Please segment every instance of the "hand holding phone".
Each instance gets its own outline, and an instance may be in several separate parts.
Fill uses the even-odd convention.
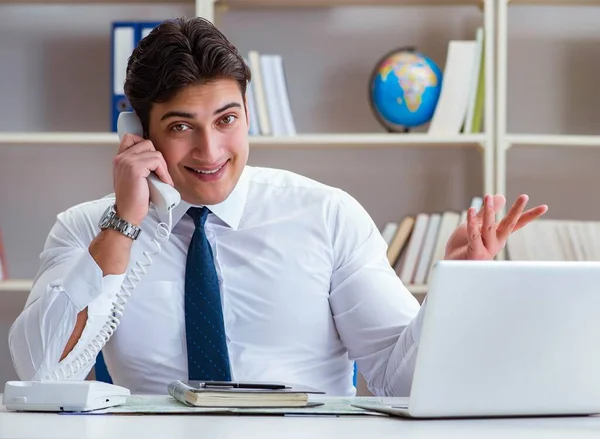
[[[180,195],[173,187],[173,182],[168,172],[167,166],[161,153],[157,151],[151,141],[143,138],[141,123],[135,114],[130,112],[124,112],[119,115],[118,126],[118,132],[120,140],[119,150],[114,160],[113,168],[117,210],[118,216],[135,225],[139,225],[147,215],[149,200],[162,212],[167,212],[180,202]]]

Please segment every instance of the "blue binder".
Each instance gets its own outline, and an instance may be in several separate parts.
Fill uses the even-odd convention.
[[[117,132],[117,120],[121,111],[131,111],[131,106],[124,94],[123,88],[125,79],[127,63],[134,49],[145,36],[161,22],[145,22],[130,21],[126,22],[112,22],[111,45],[111,93],[112,97],[111,102],[111,123],[113,132]]]

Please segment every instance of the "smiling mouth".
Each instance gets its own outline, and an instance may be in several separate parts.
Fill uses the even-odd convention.
[[[221,170],[225,165],[227,161],[218,167],[208,170],[203,170],[197,169],[190,167],[185,166],[187,170],[203,175],[210,175],[215,174]]]

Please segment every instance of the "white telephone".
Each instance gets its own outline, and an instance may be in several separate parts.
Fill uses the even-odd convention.
[[[150,192],[150,201],[160,213],[169,213],[180,201],[180,194],[174,188],[160,180],[156,174],[152,172],[148,177],[149,188]],[[143,136],[143,130],[141,122],[135,113],[131,112],[121,112],[118,117],[117,128],[119,139],[122,140],[123,136],[127,133]]]
[[[160,223],[155,233],[154,241],[158,250],[152,252],[144,252],[145,262],[139,261],[127,276],[113,303],[111,314],[99,333],[75,359],[59,367],[40,381],[10,381],[6,383],[2,401],[8,410],[31,411],[89,411],[123,404],[130,394],[129,390],[123,387],[95,381],[83,381],[69,380],[73,375],[93,361],[119,325],[127,299],[146,270],[152,264],[152,257],[161,251],[161,244],[168,240],[171,230],[171,210],[181,202],[180,194],[171,186],[162,181],[152,172],[148,178],[151,204],[161,213],[168,214],[168,224]],[[141,122],[133,112],[122,112],[119,116],[117,128],[120,141],[126,133],[143,135]]]

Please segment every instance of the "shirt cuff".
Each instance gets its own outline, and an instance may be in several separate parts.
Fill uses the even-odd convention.
[[[100,297],[110,298],[115,296],[125,277],[125,274],[119,275],[108,275],[103,277],[101,269],[88,251],[84,251],[62,282],[62,286],[65,292],[71,300],[76,306],[78,312],[83,310]]]

